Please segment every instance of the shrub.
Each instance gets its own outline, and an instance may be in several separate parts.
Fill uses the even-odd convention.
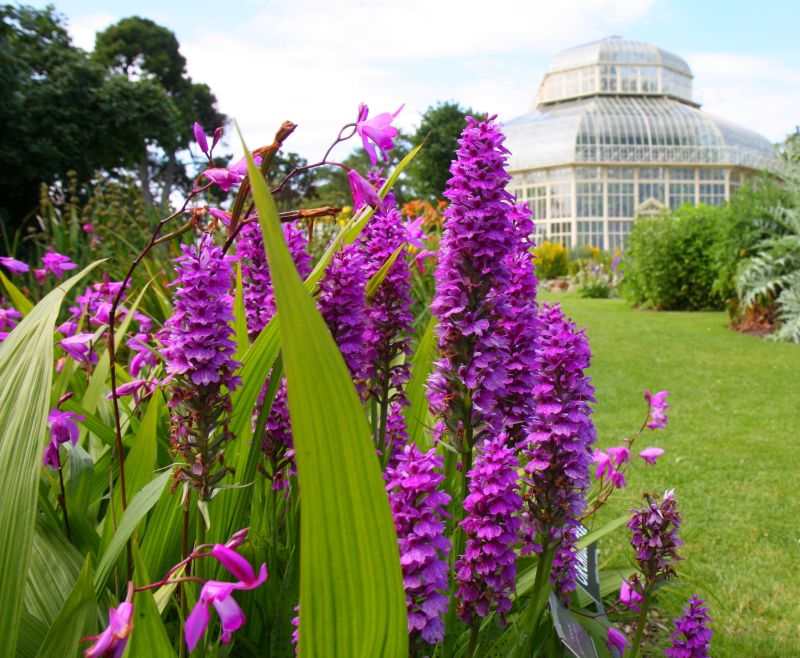
[[[564,246],[558,243],[544,241],[534,249],[534,254],[536,258],[536,271],[538,279],[552,279],[567,275],[568,270],[568,259],[567,252]]]
[[[697,310],[722,308],[722,296],[713,288],[718,273],[716,261],[713,256],[724,219],[724,209],[706,206],[695,207],[683,206],[675,211],[652,217],[638,218],[629,237],[629,244],[623,269],[624,275],[622,283],[623,296],[635,305],[664,310]]]

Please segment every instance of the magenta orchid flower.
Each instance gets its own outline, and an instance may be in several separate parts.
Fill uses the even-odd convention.
[[[656,464],[656,460],[666,451],[657,447],[653,447],[651,446],[641,451],[639,455],[647,464],[654,465]]]
[[[353,207],[355,213],[366,204],[373,208],[380,209],[383,207],[382,202],[375,188],[355,170],[351,169],[348,174],[348,178],[354,202]]]
[[[132,621],[133,605],[127,601],[122,603],[116,608],[109,608],[109,626],[97,636],[85,638],[81,641],[95,641],[92,645],[84,651],[84,656],[91,658],[109,657],[114,658],[121,658],[133,627]]]
[[[629,461],[630,453],[630,449],[624,445],[619,447],[608,448],[606,452],[612,459],[616,466],[620,466]]]
[[[650,420],[645,424],[649,429],[654,430],[660,428],[666,428],[667,420],[666,410],[670,407],[666,402],[666,398],[670,392],[666,390],[651,395],[649,391],[645,390],[645,398],[650,406]]]
[[[204,154],[208,154],[208,144],[206,136],[203,127],[198,122],[194,122],[193,126],[193,130],[196,142],[199,147]]]
[[[48,418],[51,439],[45,449],[43,457],[43,465],[56,469],[60,468],[59,447],[62,443],[71,442],[73,446],[77,444],[79,436],[79,429],[75,421],[83,421],[84,417],[71,412],[63,412],[56,409],[51,409]]]
[[[213,167],[205,170],[202,175],[210,180],[224,191],[228,191],[241,183],[245,176],[247,171],[247,162],[246,157],[243,157],[233,165],[227,168],[221,168]],[[257,167],[261,165],[261,156],[254,156],[254,161]]]
[[[599,450],[595,450],[592,456],[592,460],[598,464],[595,474],[595,477],[599,479],[607,479],[613,484],[615,488],[622,488],[626,486],[626,482],[623,473],[615,468],[613,461],[611,456]]]
[[[71,358],[77,362],[84,363],[88,361],[88,356],[94,335],[90,333],[80,333],[66,338],[58,343]]]
[[[424,261],[430,258],[435,258],[435,252],[427,249],[423,249],[419,251],[414,259],[414,261],[420,274],[423,275],[425,270],[424,265]]]
[[[40,285],[44,284],[47,276],[47,270],[43,268],[41,269],[35,269],[33,270],[35,278]]]
[[[628,645],[628,642],[624,634],[612,627],[609,626],[607,636],[607,646],[609,649],[614,648],[623,656]]]
[[[138,405],[142,394],[149,395],[156,389],[159,384],[167,384],[171,377],[160,382],[156,379],[151,380],[135,379],[119,386],[112,392],[106,395],[106,399],[118,398],[133,395],[134,403]]]
[[[61,278],[65,271],[76,269],[77,265],[71,261],[68,257],[52,250],[50,250],[41,258],[45,272],[50,272],[57,278]]]
[[[634,580],[630,581],[623,579],[619,594],[620,603],[624,606],[634,611],[638,612],[640,609],[638,604],[644,599],[637,589]]]
[[[198,602],[187,618],[185,625],[185,635],[187,646],[191,653],[205,632],[210,620],[209,606],[213,606],[220,618],[222,630],[221,639],[222,644],[230,643],[231,633],[242,627],[246,621],[244,613],[231,595],[236,590],[251,590],[261,585],[267,578],[267,565],[263,563],[257,576],[248,561],[227,545],[215,544],[210,553],[237,578],[239,582],[223,582],[210,580],[203,585]]]
[[[422,228],[424,217],[420,217],[415,220],[405,225],[406,241],[409,245],[421,250],[426,249],[423,240],[427,236]]]
[[[27,273],[30,269],[27,264],[12,257],[0,257],[0,264],[9,270],[13,274],[20,274]]]
[[[403,104],[393,115],[387,112],[368,119],[369,109],[367,105],[362,103],[359,107],[359,113],[356,125],[356,131],[361,136],[363,144],[373,166],[377,164],[377,156],[374,144],[381,150],[384,160],[388,160],[388,153],[394,146],[393,139],[398,133],[397,129],[391,126],[392,122],[404,107]]]

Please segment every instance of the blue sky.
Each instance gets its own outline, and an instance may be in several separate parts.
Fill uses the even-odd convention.
[[[318,158],[342,124],[353,119],[359,101],[367,102],[374,112],[393,111],[404,101],[407,106],[398,119],[401,126],[412,131],[426,107],[442,100],[454,100],[508,120],[528,110],[550,58],[559,50],[614,34],[652,43],[686,58],[695,75],[695,94],[706,110],[753,129],[778,142],[800,122],[800,48],[796,29],[800,21],[800,2],[776,1],[755,2],[696,0],[460,0],[302,0],[186,1],[53,0],[57,10],[67,16],[75,43],[90,50],[94,32],[127,15],[146,16],[176,32],[193,78],[208,83],[218,96],[222,110],[239,121],[249,145],[267,144],[282,119],[293,119],[300,127],[287,147],[310,159]]]

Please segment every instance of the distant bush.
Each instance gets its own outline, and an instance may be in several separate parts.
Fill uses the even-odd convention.
[[[536,272],[538,279],[543,280],[556,278],[567,275],[568,270],[568,257],[566,249],[560,244],[546,241],[538,245],[534,250],[534,254],[536,258]]]
[[[665,310],[697,310],[722,308],[723,298],[714,286],[718,276],[718,265],[714,256],[724,219],[724,209],[706,206],[695,207],[684,206],[671,213],[637,219],[631,232],[623,270],[622,293],[634,305]]]

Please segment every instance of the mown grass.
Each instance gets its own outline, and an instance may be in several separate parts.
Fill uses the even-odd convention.
[[[595,418],[600,446],[609,447],[639,429],[644,408],[643,390],[670,390],[669,429],[645,434],[640,448],[655,444],[667,451],[656,467],[644,468],[640,462],[630,473],[628,489],[613,498],[603,516],[616,517],[637,502],[640,491],[662,491],[674,487],[684,521],[681,534],[686,543],[679,569],[679,582],[661,591],[657,606],[667,620],[678,614],[685,598],[695,592],[709,600],[715,622],[712,655],[722,658],[786,658],[800,655],[800,369],[800,346],[772,343],[728,330],[725,313],[648,312],[633,310],[620,300],[589,300],[544,293],[543,301],[558,301],[579,326],[586,327],[594,357],[591,372],[598,402]],[[626,528],[601,545],[601,568],[625,568],[631,561]],[[662,655],[666,631],[660,640],[651,641],[650,655]]]

